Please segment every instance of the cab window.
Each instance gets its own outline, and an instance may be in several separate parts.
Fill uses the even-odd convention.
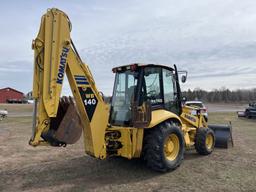
[[[161,68],[155,67],[151,67],[153,68],[145,68],[144,71],[144,90],[146,95],[146,99],[150,101],[152,105],[162,104],[163,102],[163,100],[161,88],[161,82],[160,84],[161,78]]]
[[[110,122],[114,125],[129,126],[131,122],[132,118],[131,109],[131,105],[134,100],[135,90],[137,83],[137,72],[126,71],[121,73],[116,73],[116,76],[112,101],[111,113]]]
[[[177,108],[176,103],[177,102],[176,85],[174,75],[172,71],[165,69],[163,69],[163,80],[164,98],[164,104],[166,109],[170,111],[177,112]]]

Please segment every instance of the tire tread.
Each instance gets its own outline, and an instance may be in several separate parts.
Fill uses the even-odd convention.
[[[176,169],[181,163],[183,159],[184,147],[183,135],[182,134],[180,130],[177,126],[174,126],[169,122],[166,121],[149,130],[145,131],[144,141],[143,146],[143,157],[146,162],[146,165],[150,168],[157,171],[164,172]],[[177,131],[177,128],[180,132],[181,136],[182,144],[181,152],[179,152],[179,156],[175,159],[179,158],[178,159],[174,166],[171,166],[166,163],[167,160],[165,159],[163,151],[163,144],[165,137],[171,129]]]

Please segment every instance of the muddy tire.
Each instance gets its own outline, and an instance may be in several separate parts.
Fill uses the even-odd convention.
[[[166,121],[149,130],[146,130],[145,133],[143,145],[143,158],[145,161],[147,166],[152,169],[156,171],[165,172],[176,169],[181,163],[183,159],[184,151],[184,144],[183,135],[179,127],[175,126],[169,122]]]
[[[213,151],[215,143],[215,136],[213,130],[212,130],[209,128],[198,128],[197,131],[195,139],[195,148],[198,153],[202,155],[209,155]]]

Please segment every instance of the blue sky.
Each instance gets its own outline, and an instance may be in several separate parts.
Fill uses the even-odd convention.
[[[177,64],[178,68],[189,72],[187,82],[181,86],[185,89],[198,87],[209,90],[216,88],[226,87],[231,89],[248,88],[256,87],[256,5],[256,1],[252,0],[237,1],[233,0],[198,0],[194,1],[184,0],[175,1],[171,0],[137,0],[123,1],[117,0],[97,1],[66,1],[27,0],[25,1],[11,1],[1,2],[0,33],[1,44],[0,49],[0,88],[10,86],[26,93],[32,89],[33,59],[33,52],[31,48],[32,39],[36,37],[39,28],[41,16],[46,12],[47,8],[55,7],[60,9],[68,14],[73,26],[71,36],[83,60],[89,65],[99,89],[109,96],[112,91],[114,75],[111,71],[112,67],[136,62],[143,63],[156,63],[170,65]],[[66,80],[63,90],[64,94],[69,94],[69,88]]]

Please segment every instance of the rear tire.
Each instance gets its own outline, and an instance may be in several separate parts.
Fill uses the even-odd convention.
[[[146,130],[145,133],[143,147],[143,157],[148,167],[154,170],[162,172],[167,172],[167,171],[176,169],[181,163],[183,159],[184,151],[185,150],[184,145],[183,135],[179,127],[172,125],[170,122],[166,121],[149,130]]]
[[[213,130],[212,130],[209,128],[198,128],[197,131],[195,139],[195,148],[198,153],[202,155],[207,155],[211,154],[214,148],[215,142],[215,136]]]
[[[249,110],[246,110],[245,114],[248,119],[251,119],[250,112]]]

